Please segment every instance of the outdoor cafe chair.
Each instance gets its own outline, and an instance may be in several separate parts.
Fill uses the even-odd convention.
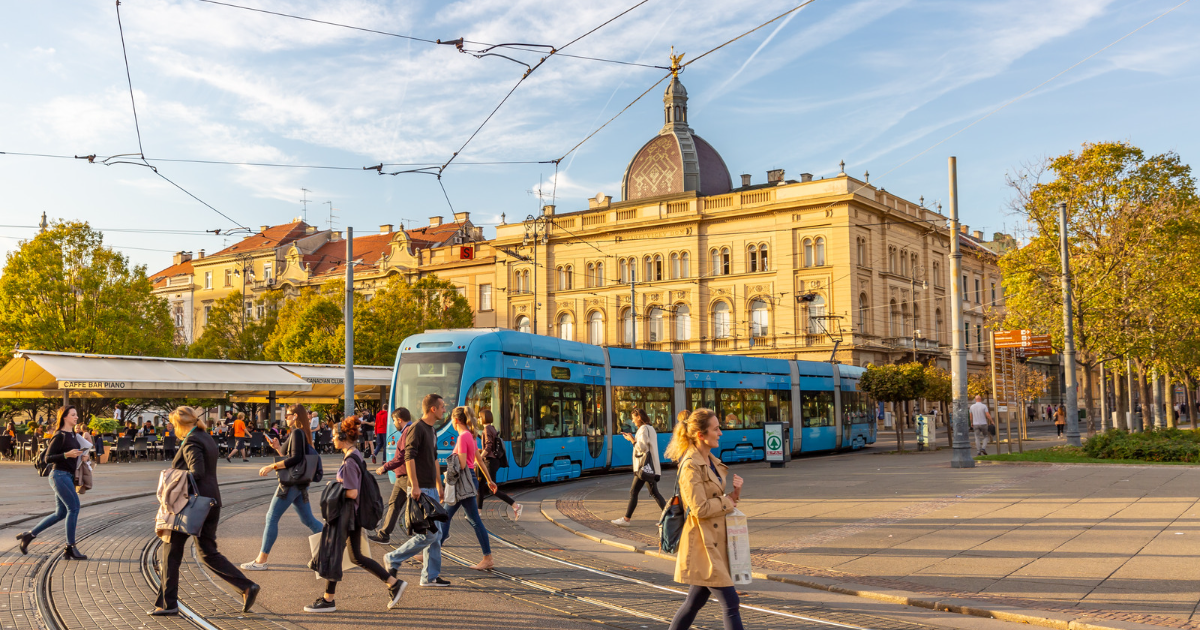
[[[252,435],[248,449],[252,453],[261,456],[263,452],[266,443],[263,432],[256,431]]]
[[[11,459],[15,456],[13,436],[5,434],[0,436],[0,456],[4,459]]]
[[[123,436],[118,436],[116,443],[116,458],[120,461],[129,461],[131,453],[132,442],[132,438]]]
[[[148,441],[146,437],[137,437],[133,439],[132,451],[135,459],[141,457],[146,458],[149,462],[150,456],[148,445]]]
[[[164,462],[168,457],[173,459],[176,451],[176,437],[172,434],[168,433],[164,438],[161,446]]]

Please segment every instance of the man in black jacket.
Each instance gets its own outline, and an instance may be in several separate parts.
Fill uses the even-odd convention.
[[[423,417],[408,429],[405,441],[405,465],[410,486],[410,497],[416,500],[422,493],[439,502],[442,498],[443,492],[437,456],[436,435],[432,427],[445,415],[446,405],[440,394],[428,394],[422,401]],[[450,586],[449,582],[439,577],[441,565],[440,528],[448,525],[439,525],[428,533],[414,535],[400,547],[384,556],[393,575],[403,562],[419,553],[423,554],[423,565],[420,586],[425,587]]]

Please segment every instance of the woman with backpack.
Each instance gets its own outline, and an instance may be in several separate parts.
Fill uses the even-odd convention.
[[[342,578],[342,550],[340,546],[326,544],[327,540],[344,537],[345,545],[352,562],[378,578],[385,583],[389,595],[388,610],[396,606],[407,586],[406,582],[389,573],[371,558],[363,555],[361,548],[363,538],[359,526],[359,499],[365,478],[369,475],[363,458],[357,447],[361,430],[358,418],[352,415],[343,420],[333,434],[334,446],[343,452],[344,458],[336,477],[342,491],[330,484],[322,495],[323,514],[336,516],[334,521],[327,520],[318,554],[311,565],[327,582],[325,592],[312,604],[304,607],[304,612],[336,612],[335,594],[338,581]]]
[[[22,555],[27,554],[29,544],[43,531],[65,519],[66,544],[62,554],[68,560],[86,560],[87,556],[80,553],[75,547],[76,527],[80,505],[75,482],[76,469],[85,453],[73,429],[79,418],[77,407],[65,406],[59,409],[54,433],[43,454],[37,455],[49,469],[49,482],[56,498],[56,512],[45,517],[33,530],[16,535]]]
[[[324,526],[313,515],[308,494],[308,484],[285,487],[281,482],[273,496],[266,514],[266,522],[259,554],[254,560],[240,565],[243,570],[259,571],[268,569],[267,561],[271,550],[278,536],[278,525],[283,515],[289,507],[293,508],[302,522],[314,534],[320,533]],[[286,413],[285,420],[292,429],[283,448],[278,439],[272,438],[270,444],[283,459],[260,469],[259,476],[266,476],[279,470],[291,468],[304,462],[306,455],[318,455],[313,445],[307,410],[302,404],[294,404]]]
[[[447,506],[447,522],[441,526],[441,543],[443,547],[449,536],[450,525],[454,516],[460,508],[465,509],[467,521],[472,525],[483,555],[482,561],[470,568],[482,571],[494,568],[488,532],[479,514],[476,497],[478,485],[475,468],[480,457],[475,439],[474,420],[468,416],[469,408],[459,406],[452,411],[451,418],[455,429],[458,433],[456,444],[450,457],[456,458],[457,466],[453,466],[451,462],[447,462],[446,484],[448,489],[452,485],[456,495],[453,503]]]
[[[513,498],[496,487],[496,473],[503,467],[507,467],[507,455],[504,449],[504,443],[493,424],[494,420],[492,412],[488,409],[484,409],[478,412],[483,425],[483,444],[482,455],[486,472],[487,484],[479,489],[478,507],[482,509],[484,500],[489,496],[495,496],[510,506],[514,512],[514,521],[519,520],[523,511],[523,505],[515,502]]]
[[[626,432],[621,433],[623,437],[634,444],[633,455],[633,469],[634,479],[630,489],[630,494],[625,515],[610,522],[621,527],[627,527],[636,508],[640,491],[644,485],[648,486],[651,495],[657,503],[660,513],[667,503],[657,488],[657,483],[661,476],[661,466],[659,461],[657,435],[645,411],[639,408],[633,410],[632,414],[636,428],[636,437]]]
[[[725,630],[742,630],[739,598],[729,570],[725,517],[734,511],[740,496],[742,477],[732,474],[733,492],[725,493],[726,481],[730,476],[726,466],[711,454],[711,450],[718,447],[722,433],[720,420],[712,410],[701,408],[695,410],[685,421],[677,423],[665,456],[678,462],[678,494],[687,512],[687,518],[680,535],[674,581],[691,585],[686,600],[672,620],[668,630],[683,630],[690,628],[697,614],[711,596],[723,606]]]

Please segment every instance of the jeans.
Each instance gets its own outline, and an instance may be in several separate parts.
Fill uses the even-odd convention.
[[[374,447],[373,456],[380,455],[386,457],[386,433],[376,433]]]
[[[974,431],[976,447],[978,451],[986,452],[987,447],[990,435],[989,425],[974,425]]]
[[[666,507],[666,501],[657,488],[657,482],[653,480],[653,476],[648,480],[643,479],[641,475],[645,473],[635,472],[634,479],[630,491],[630,495],[625,516],[626,520],[630,520],[637,506],[639,494],[644,484],[649,487],[649,492],[656,502],[660,511]]]
[[[691,626],[697,614],[707,601],[710,596],[716,599],[723,606],[724,630],[743,630],[743,626],[740,616],[740,603],[735,587],[708,587],[692,585],[690,589],[684,603],[675,615],[668,630],[685,630]]]
[[[278,492],[273,496],[266,515],[266,523],[263,535],[261,550],[262,554],[269,554],[278,536],[278,523],[289,506],[293,507],[303,524],[309,528],[312,533],[320,533],[323,529],[323,523],[314,517],[310,503],[304,499],[305,490],[296,486],[288,487],[285,495],[281,497]]]
[[[475,496],[461,500],[447,509],[448,519],[441,536],[440,544],[444,544],[449,537],[450,525],[455,514],[461,508],[465,510],[468,522],[472,525],[483,555],[491,555],[489,535],[479,513]],[[469,474],[474,482],[476,481],[474,471],[470,469]]]
[[[422,583],[428,583],[438,578],[440,574],[441,562],[441,524],[435,523],[434,529],[426,533],[412,536],[402,545],[385,556],[385,560],[389,569],[398,569],[404,562],[418,553],[422,553],[423,563],[421,578]],[[421,492],[437,502],[438,494],[436,489],[428,489],[422,488]]]
[[[235,588],[240,595],[255,583],[250,580],[225,557],[218,551],[216,537],[217,529],[220,519],[221,506],[217,506],[211,509],[203,524],[200,535],[196,537],[196,544],[200,561],[211,571]],[[166,566],[162,568],[163,577],[156,603],[158,608],[169,609],[178,608],[178,594],[179,572],[188,538],[186,534],[176,531],[171,533],[169,541],[166,546],[167,554],[165,561]]]
[[[1065,424],[1057,424],[1056,426],[1057,432],[1057,436],[1061,437],[1063,435],[1064,427],[1065,429]]]
[[[32,535],[36,535],[65,519],[66,523],[66,540],[68,545],[75,545],[76,527],[80,504],[78,495],[75,488],[74,474],[56,469],[51,471],[49,478],[50,485],[54,492],[56,501],[56,513],[47,516],[36,526],[31,531]]]

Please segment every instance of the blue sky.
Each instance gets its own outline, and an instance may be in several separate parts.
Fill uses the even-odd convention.
[[[1086,141],[1128,140],[1150,152],[1178,151],[1187,162],[1200,163],[1200,132],[1194,123],[1198,86],[1200,2],[1190,2],[952,139],[922,154],[929,147],[1176,5],[1178,0],[818,0],[802,10],[699,61],[680,76],[690,93],[690,125],[721,152],[733,175],[749,172],[760,183],[770,168],[832,176],[843,159],[848,171],[907,198],[946,201],[946,156],[958,156],[963,221],[988,233],[1016,227],[1004,176],[1026,163],[1076,149]],[[497,57],[478,59],[441,46],[303,22],[190,0],[125,0],[121,10],[144,148],[147,157],[347,166],[445,162],[519,79],[526,68]],[[114,5],[100,1],[13,3],[0,26],[0,151],[106,155],[138,152]],[[471,165],[464,162],[553,159],[560,156],[662,76],[662,70],[555,57],[530,75],[442,178],[452,206],[482,224],[523,218],[540,204],[531,189],[551,189],[552,164]],[[339,211],[333,226],[374,232],[383,223],[423,225],[430,216],[451,214],[435,178],[423,175],[156,162],[162,173],[243,225],[279,224],[301,215],[301,187],[309,189],[309,222],[325,226],[330,202]],[[140,166],[0,155],[0,225],[33,225],[44,210],[52,218],[82,219],[101,229],[228,230],[232,224]],[[486,0],[396,3],[353,0],[231,0],[240,4],[424,38],[561,45],[632,5],[634,0]],[[652,0],[563,52],[666,66],[671,45],[690,58],[794,6],[797,0],[736,3],[701,0]],[[629,157],[661,127],[661,85],[561,164],[556,189],[559,211],[579,210],[598,192],[620,197],[620,179]],[[153,271],[169,265],[171,250],[218,250],[230,240],[212,235],[153,235],[113,231],[105,239]],[[7,251],[33,230],[1,227],[0,251]],[[530,63],[539,55],[514,52]]]

